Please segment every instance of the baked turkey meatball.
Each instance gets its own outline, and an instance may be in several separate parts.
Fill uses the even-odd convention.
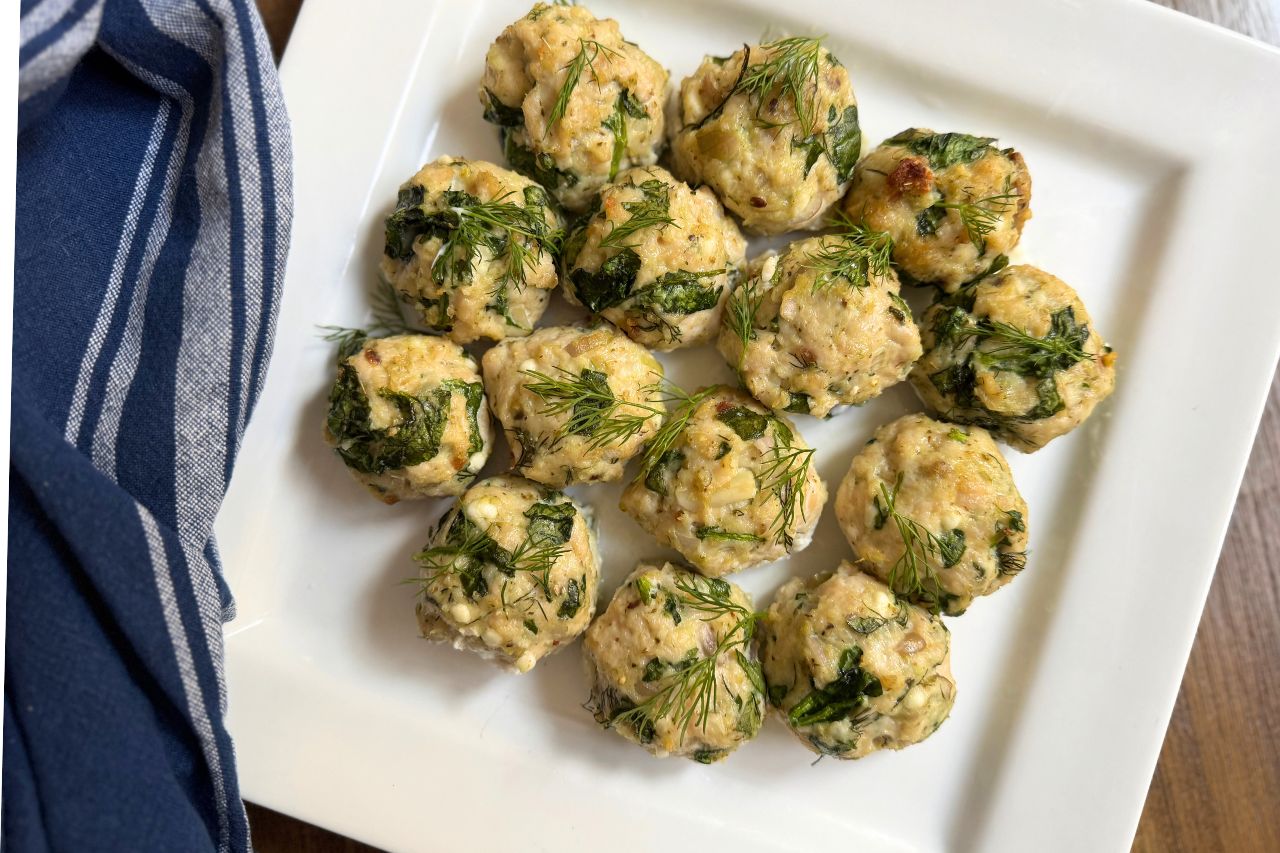
[[[461,494],[487,460],[492,448],[492,429],[480,375],[474,359],[451,341],[423,335],[401,335],[381,338],[353,337],[341,348],[337,378],[331,390],[324,436],[357,480],[387,504],[406,499]]]
[[[590,688],[587,706],[598,722],[659,756],[678,755],[703,763],[717,762],[758,733],[764,710],[764,685],[755,651],[756,618],[751,600],[739,587],[722,580],[704,578],[677,564],[640,563],[619,589],[603,613],[588,629],[583,647]]]
[[[836,515],[845,535],[866,569],[887,583],[898,594],[933,611],[959,616],[975,597],[990,594],[1007,583],[1026,566],[1027,507],[996,444],[985,430],[938,422],[920,414],[910,414],[882,427],[855,457],[836,495]]]
[[[898,281],[888,262],[889,238],[854,227],[839,234],[808,239],[793,243],[780,255],[770,252],[753,261],[726,311],[718,341],[719,350],[754,396],[772,409],[826,417],[838,406],[859,405],[905,378],[921,352],[919,335],[908,306],[900,297]]]
[[[728,208],[740,217],[746,230],[766,235],[821,227],[826,214],[845,192],[862,147],[857,104],[847,70],[816,38],[792,37],[738,50],[729,57],[706,57],[696,71],[682,82],[679,94],[679,126],[671,143],[674,173],[692,184],[708,184]]]
[[[807,548],[828,494],[812,463],[813,452],[789,420],[764,408],[746,393],[718,385],[695,394],[672,413],[659,438],[647,449],[640,476],[625,489],[619,507],[661,543],[677,550],[706,576],[719,576],[778,559]]]
[[[430,640],[449,643],[459,650],[470,650],[517,672],[527,672],[542,658],[564,646],[585,631],[594,614],[599,572],[596,537],[585,510],[564,494],[516,476],[496,476],[480,482],[467,491],[440,521],[427,546],[415,558],[420,567],[420,595],[416,611],[423,636]]]
[[[694,191],[658,166],[628,170],[603,189],[590,216],[566,240],[564,285],[567,298],[610,320],[634,340],[653,349],[666,350],[702,343],[714,336],[725,303],[744,263],[746,244],[737,226],[707,186]]]
[[[941,619],[895,595],[889,588],[845,561],[837,571],[806,579],[794,578],[780,589],[761,627],[761,658],[771,705],[796,736],[812,751],[842,759],[856,759],[881,749],[900,749],[928,738],[945,721],[953,706],[956,690],[950,669],[949,634]]]
[[[1011,148],[997,149],[992,138],[911,128],[887,140],[859,163],[843,208],[849,218],[890,234],[894,241],[894,260],[904,278],[919,283],[934,283],[949,293],[988,270],[1000,255],[1009,253],[1018,243],[1023,226],[1030,217],[1031,178],[1021,154]]]
[[[544,484],[560,487],[575,482],[612,481],[621,477],[627,461],[637,454],[646,440],[657,430],[665,412],[660,387],[664,369],[648,351],[608,325],[596,327],[551,327],[539,329],[527,338],[503,340],[483,355],[485,384],[493,411],[507,433],[515,457],[514,470]]]
[[[1037,268],[1023,265],[1005,268],[934,304],[922,318],[925,353],[910,377],[925,404],[949,420],[980,425],[1019,450],[1032,452],[1080,425],[1113,390],[1115,381],[1115,355],[1092,325],[1091,318],[1076,292],[1061,280]]]
[[[592,195],[625,168],[654,164],[664,137],[664,103],[668,79],[667,71],[638,47],[622,38],[616,20],[595,18],[585,7],[539,3],[524,17],[507,27],[488,50],[479,95],[485,109],[484,118],[500,127],[505,156],[513,168],[544,185],[569,211],[585,209]]]
[[[563,238],[562,223],[543,189],[524,177],[490,163],[444,156],[427,165],[400,188],[395,211],[387,217],[382,272],[404,301],[415,306],[425,325],[461,343],[528,334],[541,316],[557,281],[555,255]]]

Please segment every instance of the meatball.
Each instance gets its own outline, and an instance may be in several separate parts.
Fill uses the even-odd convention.
[[[600,723],[659,756],[678,755],[703,763],[717,762],[758,733],[765,707],[764,684],[755,650],[756,617],[751,600],[740,588],[723,580],[702,578],[681,565],[640,563],[619,589],[603,613],[590,627],[582,645],[591,690],[586,706]]]
[[[837,493],[835,510],[842,530],[867,571],[886,581],[897,594],[933,611],[960,616],[975,597],[989,594],[1007,583],[1026,566],[1027,507],[996,444],[985,430],[938,422],[920,414],[910,414],[882,427],[855,457]]]
[[[770,252],[752,262],[745,282],[734,295],[719,333],[718,348],[754,396],[772,409],[826,417],[839,406],[860,405],[906,377],[921,352],[920,337],[909,308],[899,295],[899,282],[888,262],[889,238],[854,228],[841,234],[811,238],[791,244],[781,255]]]
[[[897,750],[926,739],[945,721],[954,703],[956,689],[950,669],[949,632],[940,618],[896,596],[888,587],[845,561],[836,572],[790,581],[780,589],[761,626],[761,659],[770,702],[801,742],[814,752],[842,759],[857,759],[884,748]]]
[[[425,325],[460,343],[528,334],[544,311],[558,279],[554,257],[563,236],[562,222],[543,189],[524,177],[486,162],[443,157],[425,166],[400,188],[395,211],[387,217],[382,272],[402,300],[416,306]]]
[[[1061,280],[1037,268],[1023,264],[998,271],[932,306],[922,320],[925,353],[910,376],[923,402],[949,420],[980,425],[1019,450],[1032,452],[1080,425],[1115,388],[1115,354],[1091,325],[1091,318],[1076,292]]]
[[[709,187],[693,190],[658,166],[629,170],[602,191],[591,215],[571,234],[566,244],[564,286],[568,299],[606,317],[635,341],[659,351],[708,342],[718,327],[724,305],[744,263],[746,244],[736,224],[728,217]]]
[[[744,392],[717,385],[689,397],[673,414],[645,454],[641,475],[624,490],[619,507],[662,544],[676,549],[706,576],[720,576],[799,552],[809,545],[828,493],[813,467],[813,452],[790,421],[765,409]]]
[[[415,558],[420,567],[420,595],[416,612],[424,638],[449,643],[459,650],[471,650],[510,669],[523,673],[585,631],[594,613],[600,571],[596,537],[587,511],[563,493],[515,476],[496,476],[478,483],[461,496],[432,533],[431,541]]]
[[[337,378],[330,393],[324,436],[354,476],[377,497],[390,505],[404,499],[460,494],[474,478],[492,451],[492,429],[480,375],[474,359],[451,341],[422,335],[401,335],[381,338],[351,337],[340,353]]]
[[[667,70],[620,34],[616,20],[598,19],[585,7],[538,4],[524,17],[507,27],[488,50],[480,90],[485,119],[499,126],[506,158],[513,168],[544,185],[569,211],[581,211],[605,183],[614,179],[623,168],[655,164],[665,134],[664,104],[668,80]]]
[[[894,242],[893,258],[905,280],[935,284],[948,293],[981,275],[1018,244],[1025,221],[1030,218],[1031,178],[1022,156],[1012,148],[997,149],[990,138],[911,128],[885,141],[858,164],[843,210],[849,218],[890,234]]]
[[[751,233],[768,234],[821,227],[826,214],[846,190],[862,147],[857,105],[846,68],[814,38],[793,37],[738,50],[729,57],[706,57],[696,71],[682,82],[679,95],[679,126],[672,139],[673,170],[691,184],[708,184]]]
[[[485,383],[493,410],[508,435],[515,457],[514,470],[536,481],[558,487],[573,483],[609,481],[621,478],[625,466],[659,426],[665,412],[661,387],[663,367],[649,352],[613,328],[551,327],[540,329],[529,337],[502,341],[483,355]]]

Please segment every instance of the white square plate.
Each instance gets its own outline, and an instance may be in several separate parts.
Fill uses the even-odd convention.
[[[1034,215],[1015,259],[1037,263],[1076,286],[1120,358],[1118,390],[1086,427],[1033,456],[1008,454],[1032,513],[1032,562],[1023,578],[950,623],[959,696],[952,718],[924,745],[851,763],[813,760],[775,720],[729,761],[711,767],[654,758],[598,727],[580,707],[586,689],[576,648],[518,678],[416,637],[410,560],[442,504],[382,506],[364,495],[319,440],[333,350],[316,337],[316,323],[361,324],[381,245],[380,225],[402,180],[443,152],[501,162],[494,130],[483,122],[475,91],[487,45],[529,2],[307,2],[281,70],[295,133],[296,220],[273,362],[217,529],[240,616],[227,631],[230,711],[245,795],[254,801],[387,848],[552,850],[689,848],[751,850],[1115,850],[1127,847],[1138,817],[1280,347],[1280,291],[1275,262],[1280,53],[1145,3],[1098,0],[913,2],[590,2],[682,79],[705,53],[726,53],[766,32],[822,33],[852,73],[869,146],[911,124],[992,135],[1024,152],[1034,177]],[[876,426],[919,404],[902,385],[868,406],[827,422],[797,417],[833,493],[855,449]],[[576,491],[601,510],[606,597],[639,557],[661,550],[616,508],[617,484]],[[812,547],[794,559],[740,577],[762,606],[785,577],[832,567],[849,552],[828,509]],[[712,349],[665,358],[674,380],[689,386],[727,376]]]

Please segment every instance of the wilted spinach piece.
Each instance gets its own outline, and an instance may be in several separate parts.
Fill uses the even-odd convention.
[[[670,479],[683,463],[685,459],[683,452],[677,449],[668,449],[658,459],[656,463],[647,474],[644,481],[646,488],[663,496],[668,496]]]
[[[680,610],[679,602],[676,597],[668,593],[666,596],[663,607],[664,610],[672,620],[674,624],[680,624],[682,618]]]
[[[512,132],[504,129],[503,134],[504,155],[514,170],[532,179],[546,188],[554,190],[563,187],[571,187],[577,184],[578,176],[571,171],[559,169],[550,155],[544,153],[536,154],[529,148],[517,142]]]
[[[788,717],[793,728],[848,719],[858,711],[866,707],[869,699],[882,695],[883,689],[879,679],[859,666],[863,650],[856,645],[843,650],[838,663],[838,676],[834,681],[820,688],[816,687],[789,711]]]
[[[348,466],[361,473],[373,475],[416,465],[434,456],[438,452],[447,416],[451,389],[441,387],[421,398],[383,388],[378,395],[392,402],[400,414],[401,422],[385,429],[375,429],[370,424],[370,408],[354,367],[343,363],[330,395],[330,408],[327,425],[336,442],[338,454]]]
[[[396,210],[385,219],[385,236],[384,253],[391,258],[403,260],[412,256],[414,243],[417,237],[432,230],[432,225],[422,208],[425,196],[425,190],[422,186],[414,184],[401,188],[398,193]]]
[[[850,106],[845,108],[838,120],[832,121],[835,117],[833,106],[829,114],[829,126],[825,135],[825,152],[836,173],[837,182],[842,183],[849,179],[859,158],[862,139],[856,106]]]
[[[505,104],[489,89],[485,87],[486,105],[483,117],[485,121],[504,127],[524,127],[524,116],[522,108],[518,106],[513,107]]]
[[[582,435],[591,435],[598,427],[612,405],[615,398],[608,384],[608,375],[602,372],[587,368],[580,372],[579,378],[583,386],[592,392],[592,396],[583,398],[574,403],[569,423],[577,424],[572,433]]]
[[[557,616],[561,619],[572,619],[582,606],[582,596],[586,586],[585,576],[581,580],[571,579],[567,582],[565,589],[565,597],[557,612]]]
[[[524,514],[529,521],[527,531],[530,542],[536,546],[557,545],[568,541],[571,537],[577,513],[574,503],[567,501],[562,503],[539,502],[532,505]]]
[[[958,163],[972,163],[981,157],[996,139],[959,133],[929,134],[913,128],[902,132],[887,140],[887,144],[897,144],[904,145],[917,154],[926,157],[934,170],[943,169]]]
[[[752,441],[762,436],[768,427],[769,417],[742,406],[732,406],[717,414],[717,419],[729,426],[739,437],[746,441]]]
[[[466,402],[466,407],[469,425],[469,435],[468,454],[474,454],[484,449],[484,441],[479,422],[480,413],[484,400],[484,393],[483,386],[480,382],[470,383],[452,379],[443,381],[439,387],[462,394]]]
[[[788,404],[783,410],[792,413],[801,413],[808,414],[810,411],[810,403],[811,399],[809,395],[801,392],[790,392]]]
[[[630,248],[623,248],[615,255],[604,262],[598,271],[592,272],[579,268],[572,271],[570,277],[579,300],[591,311],[596,313],[619,304],[629,297],[641,264],[640,256]]]
[[[692,758],[695,762],[702,764],[711,764],[727,756],[729,751],[726,749],[699,749],[693,753]]]
[[[941,222],[946,216],[947,209],[938,203],[921,210],[916,219],[916,232],[920,237],[935,235]]]
[[[714,308],[723,290],[722,286],[711,288],[702,286],[698,283],[701,278],[721,275],[724,271],[719,269],[696,273],[682,270],[665,273],[649,285],[634,294],[637,306],[656,310],[671,314],[687,315]]]

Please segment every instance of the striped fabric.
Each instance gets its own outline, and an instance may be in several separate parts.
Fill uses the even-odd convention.
[[[288,125],[267,40],[250,0],[22,0],[21,23],[6,702],[0,846],[9,851],[239,851],[251,848],[225,717],[222,623],[234,613],[210,530],[265,373],[288,240],[291,204]]]

